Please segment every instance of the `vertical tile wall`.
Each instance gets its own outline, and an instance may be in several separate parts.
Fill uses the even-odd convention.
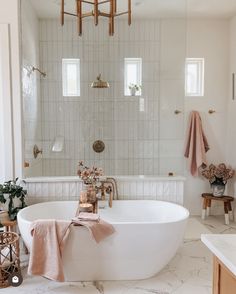
[[[185,28],[181,20],[136,20],[129,28],[126,21],[117,20],[114,37],[108,37],[108,22],[101,22],[97,28],[90,22],[85,22],[83,37],[77,36],[76,21],[67,21],[63,29],[56,20],[40,20],[40,58],[41,68],[47,72],[46,79],[41,80],[42,106],[43,166],[43,176],[58,176],[75,175],[78,160],[84,160],[89,166],[94,164],[103,167],[107,175],[165,174],[169,171],[183,173],[182,155],[183,127],[183,115],[174,116],[174,108],[183,108],[183,82],[185,47]],[[145,111],[140,111],[140,102],[139,97],[124,97],[124,57],[141,57],[143,61],[143,75],[142,96],[144,103]],[[74,98],[66,98],[62,96],[62,83],[61,62],[62,58],[80,58],[81,64],[81,96]],[[102,78],[109,81],[110,89],[93,89],[89,86],[99,73],[103,74]],[[56,136],[63,136],[65,140],[64,151],[59,153],[53,153],[51,149]],[[104,152],[100,154],[95,153],[92,148],[93,142],[99,139],[103,140],[106,146]]]
[[[36,143],[40,149],[41,148],[42,140],[41,106],[40,81],[40,75],[36,72],[32,72],[32,67],[39,67],[39,22],[34,10],[27,0],[21,0],[22,26],[22,96],[24,116],[24,146],[25,154],[24,158],[25,162],[29,163],[29,167],[25,168],[24,173],[25,177],[32,176],[42,176],[42,157],[40,154],[37,159],[34,159],[33,154],[33,147]]]

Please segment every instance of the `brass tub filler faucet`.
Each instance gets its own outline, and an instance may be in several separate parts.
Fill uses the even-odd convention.
[[[109,177],[104,180],[101,180],[101,184],[99,188],[98,186],[98,195],[100,192],[100,199],[98,196],[98,201],[101,200],[106,200],[106,196],[107,194],[109,198],[108,203],[110,208],[112,208],[112,203],[113,199],[116,200],[118,200],[118,194],[117,183],[115,179],[110,177]]]
[[[100,185],[96,187],[94,193],[94,197],[95,196],[92,201],[91,199],[89,200],[86,196],[87,200],[87,201],[84,202],[80,197],[80,211],[97,213],[98,209],[98,205],[101,209],[106,207],[105,206],[99,205],[99,201],[106,201],[108,195],[108,204],[111,209],[112,207],[112,203],[113,199],[118,201],[118,194],[117,183],[115,179],[110,177],[109,177],[105,179],[100,181]]]

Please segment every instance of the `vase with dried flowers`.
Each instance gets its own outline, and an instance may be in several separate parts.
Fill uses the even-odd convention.
[[[207,168],[203,169],[201,172],[202,176],[209,180],[210,184],[211,184],[212,192],[214,196],[219,197],[223,196],[225,190],[225,186],[228,180],[232,178],[234,175],[234,171],[233,169],[229,167],[227,169],[226,164],[222,163],[217,166],[216,167],[213,163]]]
[[[103,174],[103,169],[92,166],[94,167],[89,167],[85,165],[84,165],[83,161],[80,161],[79,164],[77,173],[83,182],[84,186],[84,190],[87,192],[81,194],[83,197],[82,202],[95,203],[96,201],[96,191],[100,184],[100,178]]]

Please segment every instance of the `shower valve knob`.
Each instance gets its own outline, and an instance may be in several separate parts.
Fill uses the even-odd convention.
[[[40,151],[37,145],[34,145],[33,152],[33,153],[35,160],[38,156],[38,155],[43,153],[42,148]]]

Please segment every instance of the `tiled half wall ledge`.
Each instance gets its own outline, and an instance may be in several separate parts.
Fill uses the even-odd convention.
[[[183,205],[184,189],[184,184],[185,178],[181,176],[164,177],[160,176],[159,177],[149,176],[115,176],[118,188],[119,200],[160,200],[167,201]],[[34,178],[29,178],[25,179],[27,191],[28,191],[27,200],[27,205],[46,201],[69,200],[78,200],[80,192],[83,186],[81,180],[77,177],[38,177]]]

